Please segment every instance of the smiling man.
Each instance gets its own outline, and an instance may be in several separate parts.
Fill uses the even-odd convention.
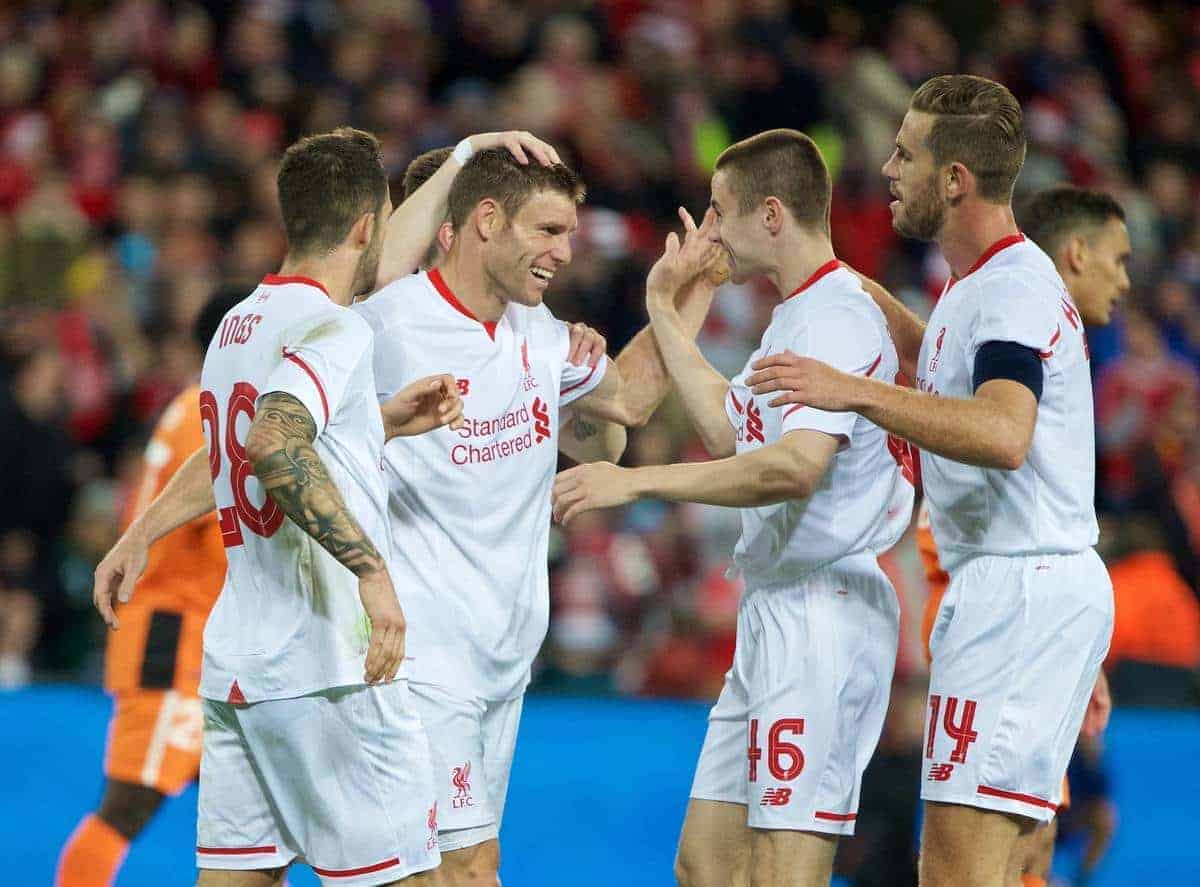
[[[376,332],[375,373],[380,399],[425,374],[424,366],[451,366],[466,408],[463,428],[385,450],[399,583],[409,594],[411,663],[405,663],[414,699],[434,749],[443,882],[452,885],[497,884],[500,827],[525,687],[548,625],[548,544],[551,488],[557,463],[561,411],[570,403],[575,413],[627,425],[643,424],[668,391],[669,379],[650,330],[640,332],[614,361],[603,356],[592,365],[572,363],[571,330],[541,303],[554,275],[572,259],[571,241],[585,188],[566,165],[519,164],[504,151],[486,150],[471,157],[455,179],[447,200],[452,234],[438,238],[447,251],[435,268],[394,281],[357,308]],[[680,309],[691,337],[699,330],[715,286],[700,280],[680,296]]]
[[[1017,838],[1051,819],[1061,798],[1062,780],[1112,633],[1112,585],[1094,547],[1099,535],[1093,504],[1095,464],[1093,405],[1088,352],[1079,311],[1050,257],[1018,230],[1010,202],[1026,149],[1020,105],[1002,84],[970,75],[943,75],[925,82],[914,95],[883,173],[891,182],[893,225],[902,236],[937,242],[954,274],[926,325],[891,323],[902,365],[914,372],[918,391],[856,377],[808,358],[779,353],[761,361],[750,383],[757,394],[785,391],[770,404],[802,403],[827,410],[856,412],[919,447],[932,531],[951,581],[931,633],[932,656],[922,796],[926,800],[920,864],[922,885],[998,887],[1016,882]]]

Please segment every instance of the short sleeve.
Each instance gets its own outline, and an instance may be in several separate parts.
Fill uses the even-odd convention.
[[[570,330],[568,324],[555,318],[544,305],[539,315],[539,323],[550,325],[549,332],[553,339],[555,352],[560,365],[559,378],[559,402],[560,408],[584,396],[599,385],[608,369],[609,359],[607,355],[603,355],[593,367],[586,364],[576,366],[568,361],[570,345]]]
[[[878,325],[863,311],[847,304],[820,309],[809,314],[805,326],[798,331],[791,348],[793,353],[819,360],[845,373],[864,376],[874,376],[883,360],[883,342]],[[858,416],[852,412],[831,412],[795,404],[782,407],[785,411],[781,425],[781,434],[796,430],[816,430],[849,440]]]
[[[371,353],[373,336],[369,327],[363,319],[348,309],[336,308],[330,311],[321,311],[285,332],[279,361],[262,390],[263,395],[272,392],[284,392],[296,398],[305,405],[318,427],[318,434],[326,428],[336,413],[354,373],[364,356]]]
[[[1056,339],[1061,333],[1056,302],[1011,272],[995,273],[978,284],[987,290],[981,295],[976,322],[969,339],[968,365],[973,365],[980,346],[990,342],[1013,342],[1048,356]]]

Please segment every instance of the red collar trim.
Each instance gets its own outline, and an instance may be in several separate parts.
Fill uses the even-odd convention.
[[[329,294],[325,287],[319,282],[310,278],[301,276],[288,276],[273,274],[268,274],[262,279],[262,284],[269,285],[302,284],[311,286],[319,289],[329,298]]]
[[[964,278],[978,270],[999,252],[1009,247],[1026,240],[1024,233],[1019,232],[1001,238],[986,249],[964,275]],[[951,276],[947,290],[962,278]]]
[[[476,315],[457,298],[440,273],[435,267],[428,272],[428,278],[436,290],[451,307],[472,320],[481,323],[490,338],[494,341],[497,322],[491,321],[485,322],[478,319]]]
[[[802,284],[785,298],[784,301],[800,294],[814,285],[825,276],[841,267],[842,263],[838,259],[834,258],[821,266]]]

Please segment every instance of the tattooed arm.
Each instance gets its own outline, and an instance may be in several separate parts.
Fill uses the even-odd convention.
[[[389,577],[385,561],[349,510],[313,446],[317,433],[316,424],[305,406],[296,398],[283,392],[272,392],[261,398],[247,437],[246,451],[253,470],[266,491],[292,521],[359,578],[360,598],[373,627],[365,665],[367,682],[393,679],[403,658],[405,621]]]
[[[563,425],[559,438],[559,451],[577,463],[600,461],[618,462],[625,449],[627,433],[625,427],[617,423],[594,418],[577,413]]]

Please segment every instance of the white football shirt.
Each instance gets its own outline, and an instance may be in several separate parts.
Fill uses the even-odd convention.
[[[215,496],[228,562],[224,586],[206,625],[200,695],[235,702],[294,697],[330,687],[362,684],[370,626],[359,599],[357,578],[292,521],[265,495],[246,458],[245,439],[260,397],[271,392],[289,393],[305,405],[319,429],[314,446],[351,513],[386,559],[390,542],[385,478],[381,466],[384,430],[372,374],[372,331],[359,315],[332,302],[318,284],[305,278],[268,275],[254,292],[228,313],[206,353],[201,379],[201,413],[208,441]]]
[[[481,323],[455,296],[436,269],[397,280],[355,307],[375,331],[375,382],[381,400],[422,376],[445,372],[454,374],[464,401],[465,426],[457,432],[445,427],[424,435],[390,440],[385,449],[397,580],[409,625],[405,671],[412,680],[443,686],[459,694],[491,700],[508,699],[523,692],[548,625],[548,547],[551,489],[557,465],[557,437],[562,407],[596,388],[607,370],[607,357],[594,368],[569,364],[569,329],[544,306],[532,308],[510,303],[498,323]]]
[[[833,413],[801,405],[767,406],[777,393],[755,396],[745,384],[756,359],[785,351],[818,359],[844,372],[892,381],[898,372],[898,359],[883,315],[852,272],[833,259],[775,309],[759,346],[733,381],[726,399],[726,412],[737,433],[738,455],[777,442],[791,430],[816,430],[841,438],[841,446],[818,489],[808,498],[741,510],[742,534],[733,557],[749,588],[791,581],[846,556],[867,550],[881,553],[896,544],[911,519],[913,496],[911,461],[904,465],[909,450],[869,421],[852,412]]]
[[[951,281],[929,318],[920,353],[917,384],[921,390],[940,396],[965,398],[972,395],[975,357],[980,346],[990,341],[1014,342],[1038,351],[1042,359],[1044,382],[1032,443],[1024,463],[1015,471],[975,467],[925,452],[920,455],[924,489],[930,504],[931,525],[944,568],[950,570],[974,554],[1010,555],[1077,552],[1096,543],[1099,534],[1093,505],[1095,464],[1093,402],[1089,359],[1082,321],[1050,257],[1022,235],[1012,235],[991,246],[961,280]]]

